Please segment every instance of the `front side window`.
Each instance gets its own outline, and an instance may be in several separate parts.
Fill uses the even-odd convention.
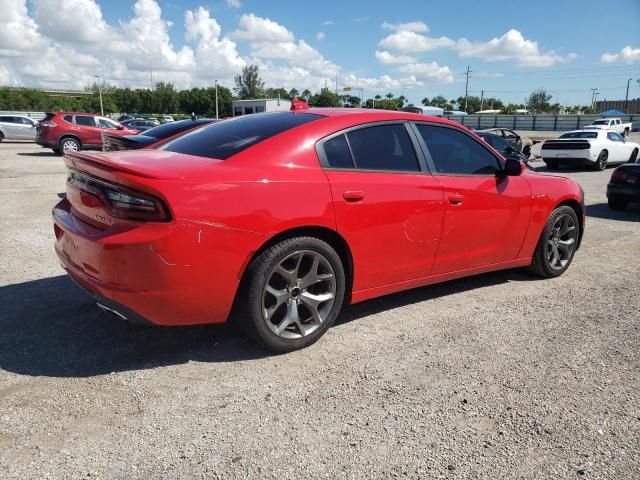
[[[345,133],[353,156],[356,169],[416,172],[421,170],[410,138],[403,123],[362,128]]]
[[[117,129],[117,124],[109,120],[103,118],[99,118],[98,120],[100,128],[105,129]]]
[[[617,142],[622,142],[624,141],[620,135],[614,132],[610,132],[607,134],[607,138],[612,141]]]
[[[497,136],[493,135],[491,135],[490,137],[489,135],[490,143],[497,151],[501,152],[501,153],[506,151],[509,146],[509,144],[503,139]]]
[[[426,145],[428,151],[435,166],[436,172],[441,174],[474,175],[492,175],[498,172],[501,168],[497,158],[478,141],[467,134],[454,128],[417,124],[417,128]]]
[[[75,118],[75,123],[78,125],[93,127],[96,127],[95,118],[91,116],[86,116],[76,115]]]

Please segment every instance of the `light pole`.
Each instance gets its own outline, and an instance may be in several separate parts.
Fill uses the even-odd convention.
[[[633,79],[631,78],[629,78],[627,82],[626,90],[625,103],[624,112],[626,115],[628,108],[628,97],[630,81]]]
[[[101,115],[104,116],[103,103],[101,89],[100,80],[100,76],[98,75],[94,75],[94,77],[98,79],[98,87],[99,93],[100,107]]]
[[[215,118],[217,119],[219,118],[218,111],[218,80],[216,80],[214,81],[215,85]]]

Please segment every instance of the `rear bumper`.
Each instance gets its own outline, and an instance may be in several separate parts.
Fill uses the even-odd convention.
[[[541,152],[541,157],[545,160],[554,160],[560,163],[584,165],[592,165],[596,163],[598,155],[590,150],[543,150]]]
[[[35,143],[43,147],[48,148],[58,148],[58,143],[54,141],[40,138],[36,138],[36,139]]]
[[[257,234],[183,220],[166,223],[146,223],[115,231],[100,231],[86,224],[72,214],[69,202],[65,198],[53,210],[55,237],[55,249],[62,266],[77,283],[100,303],[130,320],[168,326],[222,323],[228,318],[247,257],[260,245],[264,238]]]
[[[614,197],[617,198],[624,198],[630,201],[640,201],[640,185],[629,184],[621,183],[610,183],[607,185],[607,189],[606,193],[608,198]]]

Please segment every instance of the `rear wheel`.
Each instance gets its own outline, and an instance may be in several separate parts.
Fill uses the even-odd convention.
[[[557,170],[559,167],[559,161],[555,159],[544,159],[544,161],[548,169],[553,170]]]
[[[4,137],[3,133],[1,131],[0,133],[0,143],[3,141]]]
[[[61,140],[59,144],[59,150],[64,153],[67,152],[72,152],[79,151],[81,148],[80,142],[74,138],[70,137],[66,137]]]
[[[627,208],[628,202],[627,200],[619,197],[611,196],[609,197],[608,198],[608,205],[610,209],[615,210],[623,210]]]
[[[638,148],[634,149],[628,161],[628,163],[634,163],[637,161],[638,153]]]
[[[241,284],[239,310],[236,318],[242,329],[257,342],[270,350],[285,352],[303,348],[317,341],[333,323],[341,310],[345,289],[345,278],[344,269],[339,256],[328,243],[313,237],[296,237],[279,242],[266,250],[252,261],[248,269],[246,278]]]
[[[604,150],[600,152],[600,153],[594,166],[595,169],[601,171],[606,169],[608,160],[608,151]]]
[[[575,253],[579,236],[580,225],[575,211],[570,206],[561,206],[553,210],[543,229],[529,268],[531,272],[541,277],[550,278],[560,276],[569,266]]]
[[[625,129],[622,136],[624,137],[628,137],[629,135],[629,130],[630,129],[626,128]]]

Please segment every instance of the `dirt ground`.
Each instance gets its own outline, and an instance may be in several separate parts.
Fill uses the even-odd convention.
[[[156,478],[449,478],[453,479],[542,478],[640,479],[640,284],[640,204],[620,213],[606,206],[605,186],[612,171],[562,170],[581,183],[586,193],[588,219],[584,242],[567,274],[553,280],[537,280],[518,270],[489,274],[392,295],[348,308],[320,342],[307,349],[287,355],[270,356],[224,326],[169,329],[134,327],[102,312],[64,276],[54,253],[50,210],[66,187],[63,159],[29,143],[1,143],[0,152],[0,478],[92,478],[115,479]],[[532,164],[544,172],[542,161]]]

